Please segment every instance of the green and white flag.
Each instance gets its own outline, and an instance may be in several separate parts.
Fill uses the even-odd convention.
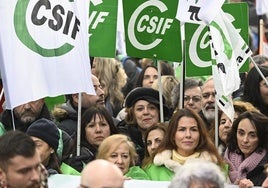
[[[231,96],[233,92],[239,89],[240,84],[239,69],[245,62],[252,53],[246,43],[232,24],[232,20],[228,19],[228,15],[231,19],[232,16],[225,13],[222,10],[211,23],[209,27],[211,38],[212,45],[212,49],[214,52],[215,60],[212,61],[212,72],[214,79],[215,83],[215,87],[217,94],[218,98],[217,103],[219,106],[232,121],[234,114]]]
[[[192,23],[199,24],[209,24],[216,16],[221,9],[221,7],[223,4],[225,0],[198,0],[179,0],[176,18],[182,22]]]
[[[91,79],[88,46],[88,21],[89,1],[61,0],[39,0],[35,1],[31,0],[2,0],[0,6],[0,21],[2,25],[0,29],[0,66],[4,87],[7,108],[11,109],[19,105],[48,96],[56,96],[66,94],[82,92],[86,92],[90,94],[95,94]]]
[[[116,40],[117,18],[117,14],[118,0],[92,0],[90,4],[89,19],[89,51],[91,56],[98,57],[115,57],[116,51]]]
[[[192,24],[186,23],[185,26],[185,30],[186,36],[185,34],[186,44],[186,76],[190,77],[197,76],[212,75],[212,71],[211,64],[212,66],[210,40],[209,36],[208,27],[205,25]],[[246,3],[227,3],[222,6],[222,10],[226,13],[232,17],[232,25],[238,30],[240,35],[244,40],[244,41],[248,41],[249,35],[248,31],[249,27],[248,16],[248,7]],[[244,72],[248,71],[248,61],[240,68],[240,72]]]
[[[181,62],[182,58],[182,52],[180,30],[180,26],[179,22],[175,17],[177,9],[178,1],[174,0],[167,1],[159,0],[123,0],[124,26],[125,30],[126,50],[128,55],[134,57],[149,58],[165,60],[179,62]]]

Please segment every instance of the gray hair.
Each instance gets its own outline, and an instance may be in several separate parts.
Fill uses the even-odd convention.
[[[216,164],[211,162],[198,159],[190,159],[185,162],[185,164],[180,167],[176,173],[168,188],[189,188],[191,184],[196,183],[200,185],[212,185],[216,188],[224,188],[225,177],[223,173],[220,169]]]

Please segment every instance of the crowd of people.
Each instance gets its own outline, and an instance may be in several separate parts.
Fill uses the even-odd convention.
[[[123,83],[127,84],[128,76],[121,76],[120,84],[111,79],[103,79],[103,73],[99,74],[98,62],[114,62],[116,72],[122,71],[124,73],[123,65],[116,60],[109,60],[105,58],[97,58],[94,62],[92,80],[97,95],[81,94],[81,118],[78,117],[78,102],[79,94],[70,94],[65,96],[66,102],[55,106],[53,110],[49,111],[43,98],[16,107],[12,110],[5,109],[1,115],[0,164],[0,187],[12,187],[13,183],[33,186],[39,183],[42,188],[47,186],[46,179],[55,174],[77,175],[82,177],[80,187],[84,186],[85,182],[95,180],[85,180],[85,173],[90,173],[90,166],[94,165],[94,161],[99,161],[101,170],[103,161],[107,161],[119,169],[118,176],[122,176],[125,181],[129,179],[180,182],[186,181],[176,174],[186,173],[185,167],[193,168],[194,160],[204,161],[211,166],[218,178],[214,183],[219,183],[224,176],[224,183],[235,184],[241,187],[261,186],[267,182],[265,169],[268,163],[268,138],[268,119],[267,115],[268,103],[267,97],[268,87],[265,81],[258,73],[255,66],[251,68],[241,86],[244,90],[233,98],[235,113],[233,121],[220,109],[216,110],[214,79],[210,76],[204,81],[197,78],[186,78],[183,83],[178,80],[172,71],[160,76],[163,85],[159,85],[157,68],[152,64],[143,67],[137,76],[136,83],[129,92],[123,93]],[[259,63],[259,68],[267,80],[268,77],[268,67],[263,63]],[[112,87],[122,94],[116,97],[112,97]],[[184,84],[183,98],[180,99],[180,84]],[[197,183],[209,176],[201,176],[196,179]],[[190,178],[199,174],[186,174],[184,178]],[[21,167],[13,167],[16,163],[21,163]],[[158,95],[160,88],[164,91],[162,95]],[[80,135],[77,127],[80,119]],[[215,137],[215,130],[218,130],[218,138]],[[161,121],[161,108],[164,119]],[[170,187],[174,187],[176,183],[171,183]],[[213,165],[218,168],[217,174]],[[178,106],[182,101],[183,107]],[[217,138],[219,144],[215,145]],[[113,86],[117,83],[121,86]],[[110,89],[104,88],[109,85]],[[36,173],[40,174],[37,179]]]
[[[230,119],[221,109],[217,108],[214,77],[208,77],[204,80],[197,77],[186,78],[181,82],[176,76],[171,62],[162,61],[156,62],[161,65],[160,76],[155,61],[145,58],[141,59],[126,57],[120,60],[116,58],[92,57],[91,62],[92,81],[96,95],[72,93],[65,96],[66,101],[49,110],[44,98],[18,106],[11,110],[5,108],[0,117],[0,188],[16,187],[20,188],[29,187],[44,188],[48,187],[48,178],[56,174],[61,174],[81,176],[80,188],[93,187],[110,187],[123,188],[124,182],[130,179],[160,181],[171,181],[169,188],[192,188],[197,186],[223,188],[225,184],[233,184],[241,188],[249,188],[255,186],[268,187],[267,168],[268,162],[268,57],[261,55],[257,55],[252,58],[257,65],[250,64],[248,72],[241,75],[241,84],[239,89],[233,93],[234,119]],[[81,96],[81,115],[78,108]],[[261,76],[259,70],[265,78]]]

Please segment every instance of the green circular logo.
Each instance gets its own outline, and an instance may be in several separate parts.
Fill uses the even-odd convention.
[[[63,28],[63,34],[67,35],[67,34],[71,33],[71,36],[74,40],[76,37],[76,35],[79,31],[80,22],[78,18],[74,17],[74,13],[71,11],[66,11],[63,6],[59,5],[51,6],[50,0],[38,0],[31,10],[31,22],[36,26],[47,24],[47,28],[59,32],[59,29]],[[30,0],[18,0],[15,8],[14,19],[14,25],[16,34],[20,41],[26,46],[33,51],[39,54],[44,57],[49,57],[60,56],[65,54],[72,50],[74,47],[73,45],[66,42],[59,47],[55,48],[45,48],[38,44],[31,35],[27,26],[26,17],[27,9],[29,5]],[[37,16],[41,9],[47,11],[51,11],[53,18],[48,18],[44,15],[40,17],[41,13]],[[65,15],[66,19],[63,19],[63,15]]]

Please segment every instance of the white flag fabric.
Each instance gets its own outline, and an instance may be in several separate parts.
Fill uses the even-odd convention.
[[[222,5],[224,4],[225,0],[179,0],[176,16],[177,19],[182,22],[192,23],[201,24],[208,24],[214,19],[221,9]]]
[[[2,0],[0,6],[0,23],[2,23],[0,30],[0,66],[5,94],[7,109],[12,109],[17,106],[22,104],[48,96],[56,96],[66,94],[84,92],[91,94],[95,94],[91,79],[88,44],[88,21],[89,1],[47,0],[32,1],[28,0],[18,0],[14,1],[6,0]]]
[[[263,55],[264,55],[268,57],[268,43],[267,42],[263,42]]]
[[[232,101],[231,97],[232,93],[238,89],[240,85],[239,68],[244,64],[247,59],[252,53],[251,51],[239,33],[232,24],[232,16],[226,13],[221,10],[220,12],[211,23],[209,27],[211,37],[212,47],[214,51],[215,61],[212,61],[212,72],[214,79],[215,87],[217,94],[218,98],[217,102],[219,106],[226,114],[229,118],[233,120],[234,113],[233,108]]]
[[[259,15],[263,15],[268,13],[268,0],[256,0],[256,14]]]

